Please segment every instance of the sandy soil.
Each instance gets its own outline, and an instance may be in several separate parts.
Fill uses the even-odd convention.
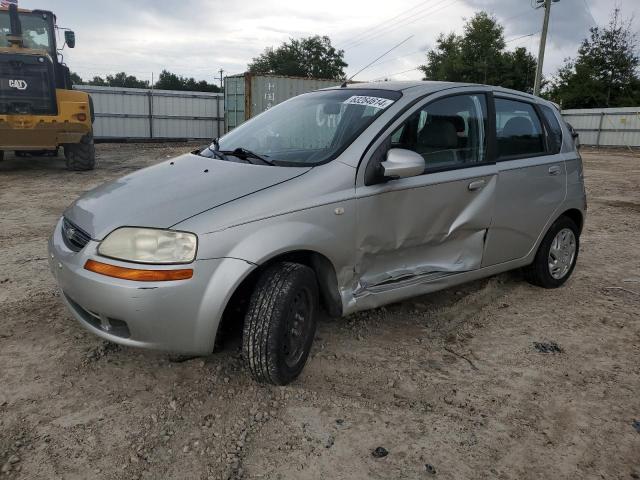
[[[311,359],[300,379],[284,389],[256,385],[242,368],[238,338],[232,336],[219,351],[208,357],[172,364],[167,355],[117,347],[88,334],[66,313],[46,264],[46,239],[63,210],[79,193],[103,182],[188,149],[188,145],[98,145],[99,169],[77,174],[65,170],[62,159],[5,159],[0,169],[0,478],[128,479],[132,478],[389,479],[640,479],[640,410],[640,156],[624,152],[584,152],[590,211],[576,271],[566,287],[549,292],[524,283],[518,273],[510,273],[340,320],[321,320]],[[556,342],[562,353],[539,353],[533,342]],[[378,446],[389,452],[380,459],[371,454]]]

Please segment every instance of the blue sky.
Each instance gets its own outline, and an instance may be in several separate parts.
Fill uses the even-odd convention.
[[[409,36],[413,37],[382,60],[358,76],[359,81],[387,77],[400,80],[421,78],[415,67],[424,61],[426,50],[433,46],[440,32],[461,31],[464,20],[479,10],[486,10],[496,16],[504,27],[509,49],[522,45],[537,55],[542,9],[532,9],[531,0],[399,0],[392,2],[372,2],[368,0],[334,0],[285,2],[274,0],[211,1],[203,0],[139,0],[135,2],[122,0],[99,1],[89,0],[19,0],[20,7],[51,9],[57,14],[59,25],[75,30],[77,39],[76,49],[65,51],[65,58],[70,67],[84,78],[123,70],[145,80],[165,69],[211,82],[221,67],[229,74],[244,72],[248,63],[268,46],[276,46],[290,38],[317,34],[330,36],[335,46],[344,49],[350,75],[382,53]],[[606,25],[613,6],[618,4],[625,18],[640,14],[640,3],[635,0],[561,0],[553,4],[544,73],[552,74],[567,56],[574,56],[581,40],[588,35],[588,28],[596,23]],[[638,30],[638,19],[633,19],[633,29]]]

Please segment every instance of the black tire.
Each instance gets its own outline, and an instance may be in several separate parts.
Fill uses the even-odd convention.
[[[316,316],[318,309],[318,287],[314,271],[306,266],[295,263],[286,262],[272,265],[261,275],[250,298],[243,329],[243,356],[252,375],[258,382],[285,385],[294,380],[301,372],[308,358],[316,328]]]
[[[0,161],[3,161],[4,159],[4,151],[0,150]]]
[[[80,143],[74,144],[64,144],[64,151],[67,169],[74,171],[84,171],[94,169],[96,160],[95,155],[95,147],[92,132],[90,132],[82,137]]]
[[[564,284],[571,275],[575,267],[577,261],[579,250],[579,230],[575,222],[566,216],[562,216],[552,224],[541,243],[532,264],[524,268],[525,279],[531,284],[545,288],[557,288]],[[566,228],[572,231],[575,239],[575,252],[568,269],[561,278],[557,278],[552,275],[549,263],[549,257],[552,244],[557,234]]]

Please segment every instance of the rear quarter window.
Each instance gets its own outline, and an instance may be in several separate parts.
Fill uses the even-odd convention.
[[[560,152],[562,144],[562,129],[552,108],[545,105],[539,105],[549,127],[548,137],[549,143],[550,153],[555,154]]]

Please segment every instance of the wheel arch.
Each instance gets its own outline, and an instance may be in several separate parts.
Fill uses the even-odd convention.
[[[557,217],[559,218],[565,216],[572,220],[578,228],[579,235],[582,231],[584,223],[584,215],[579,209],[575,208],[570,208],[572,209],[565,210],[562,214]]]
[[[250,295],[253,291],[258,280],[264,271],[276,263],[287,262],[299,263],[307,266],[313,270],[317,279],[321,305],[328,314],[333,317],[340,317],[343,312],[342,300],[339,291],[336,270],[330,259],[317,251],[305,249],[297,249],[278,253],[271,257],[265,259],[255,268],[248,272],[246,276],[239,282],[224,308],[222,318],[216,336],[220,333],[234,328],[244,316]]]

